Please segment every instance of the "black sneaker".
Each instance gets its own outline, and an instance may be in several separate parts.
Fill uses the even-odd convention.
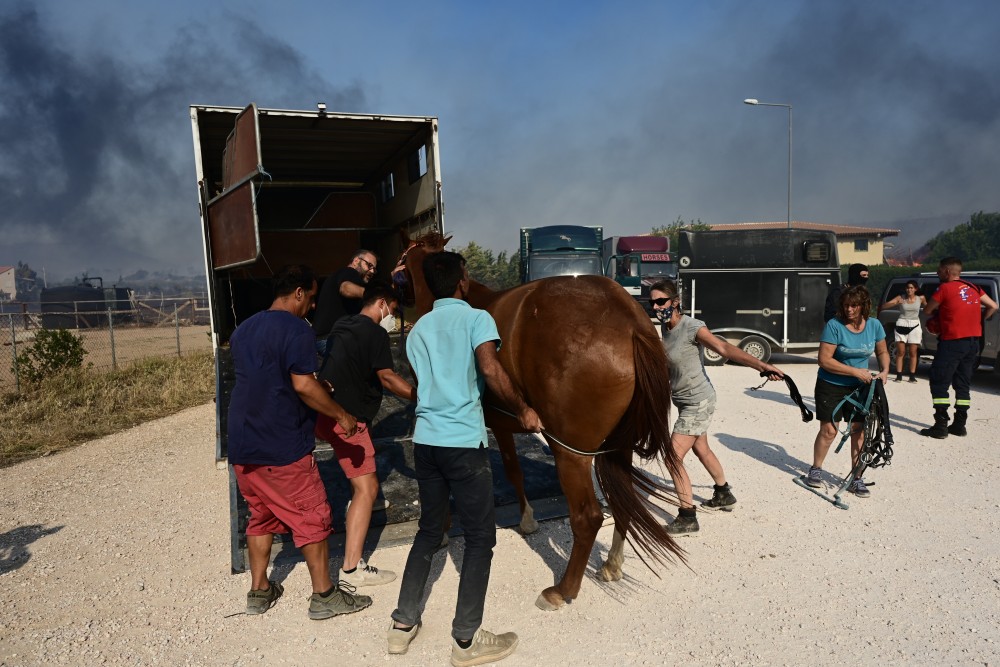
[[[264,613],[274,606],[283,593],[283,587],[279,584],[270,580],[268,590],[252,590],[247,593],[247,600],[246,613],[249,615],[256,615]]]
[[[704,507],[718,509],[725,511],[732,511],[737,501],[735,497],[732,493],[728,483],[722,486],[714,485],[714,489],[713,498],[701,504]]]
[[[699,532],[700,528],[698,522],[697,517],[678,516],[673,523],[666,526],[667,533],[672,536],[686,536],[693,535]]]
[[[897,374],[895,378],[894,377],[893,382],[902,382],[903,378],[902,379],[902,374]]]
[[[910,378],[909,379],[908,382],[913,383],[917,383],[918,381],[916,377],[912,375],[908,377]]]

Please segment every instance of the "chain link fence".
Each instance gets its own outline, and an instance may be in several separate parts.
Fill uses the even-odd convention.
[[[92,364],[95,369],[118,369],[138,360],[153,357],[179,356],[197,351],[212,349],[209,310],[203,299],[163,299],[133,300],[124,308],[106,307],[105,302],[70,302],[58,311],[6,313],[0,315],[0,392],[20,392],[23,382],[18,371],[17,356],[25,353],[34,340],[36,333],[43,329],[66,329],[81,337],[85,351],[84,365]]]

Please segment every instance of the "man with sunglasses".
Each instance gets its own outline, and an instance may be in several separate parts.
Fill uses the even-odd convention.
[[[346,315],[356,315],[361,312],[365,287],[376,273],[378,258],[371,250],[359,249],[354,255],[349,265],[339,270],[324,281],[318,297],[313,323],[317,352],[322,358],[326,353],[326,341],[335,322]]]

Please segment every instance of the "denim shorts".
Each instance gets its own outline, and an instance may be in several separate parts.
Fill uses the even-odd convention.
[[[677,406],[679,414],[674,426],[673,431],[680,434],[696,436],[706,433],[716,406],[716,397],[712,396],[697,403]]]

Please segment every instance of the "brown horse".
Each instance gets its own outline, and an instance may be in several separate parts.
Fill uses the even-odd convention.
[[[620,580],[625,538],[658,563],[684,554],[651,512],[649,497],[668,501],[665,487],[633,465],[633,453],[647,459],[659,457],[672,472],[679,466],[670,443],[668,406],[670,402],[668,362],[654,327],[636,301],[614,282],[598,275],[542,279],[497,293],[474,281],[466,298],[471,306],[489,311],[496,322],[502,343],[499,353],[501,363],[527,401],[541,416],[547,432],[562,442],[547,438],[554,456],[557,474],[568,505],[574,542],[567,569],[558,584],[543,590],[535,604],[543,610],[555,610],[577,596],[602,517],[591,478],[591,464],[595,465],[598,481],[616,521],[614,541],[600,575],[605,581]],[[486,422],[497,438],[507,477],[519,495],[522,533],[531,533],[539,528],[524,492],[523,478],[512,435],[523,430],[517,420],[490,406],[510,412],[494,395],[486,394]],[[417,318],[430,310],[434,302],[423,276],[422,262],[428,253],[441,252],[449,239],[433,233],[408,242],[403,258]],[[575,454],[562,444],[595,455]]]

